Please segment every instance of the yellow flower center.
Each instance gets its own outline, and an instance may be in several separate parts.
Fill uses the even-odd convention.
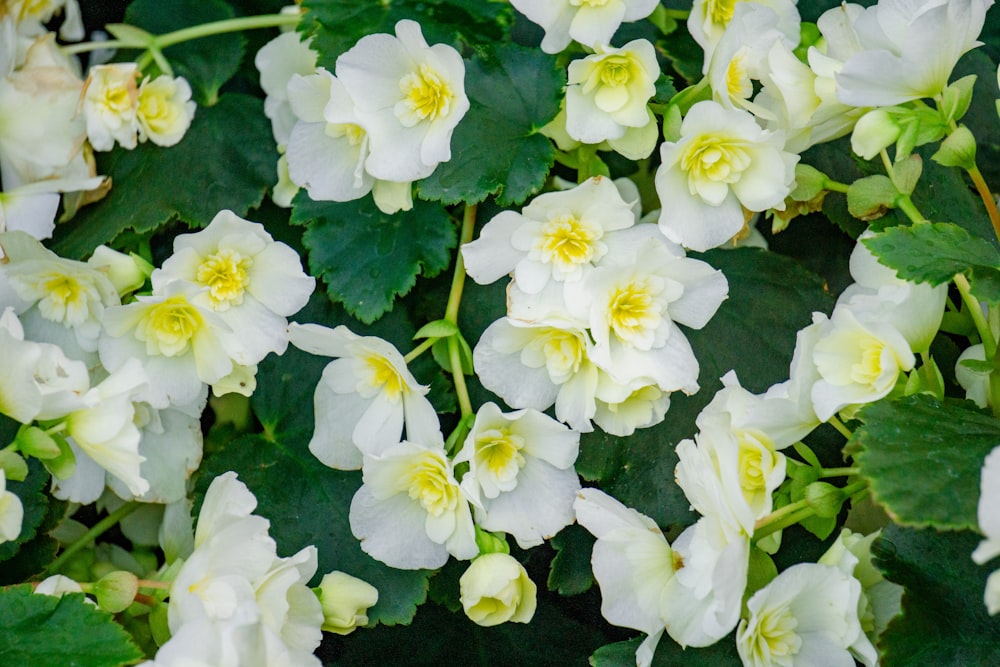
[[[726,74],[726,85],[729,96],[734,99],[746,100],[753,94],[753,87],[748,72],[745,50],[741,50],[730,62]]]
[[[736,3],[740,0],[707,0],[705,7],[705,13],[713,23],[723,28],[729,24],[733,16]]]
[[[149,307],[144,318],[139,324],[135,333],[137,339],[146,343],[147,353],[151,355],[160,355],[170,357],[177,356],[187,351],[190,342],[204,325],[204,320],[201,314],[182,294],[166,299],[162,302]]]
[[[767,482],[778,462],[778,456],[773,441],[764,433],[755,429],[743,429],[736,432],[738,443],[738,468],[740,485],[744,496],[752,507],[767,491]]]
[[[858,361],[852,365],[850,371],[851,380],[856,383],[864,385],[873,385],[882,374],[882,354],[886,344],[874,336],[864,336],[858,342],[860,348]]]
[[[420,65],[417,71],[409,73],[400,80],[399,87],[405,98],[395,107],[396,115],[404,126],[411,127],[425,120],[432,122],[441,117],[447,116],[450,112],[454,94],[449,86],[431,66],[425,63]]]
[[[759,617],[753,644],[751,648],[753,654],[756,658],[754,664],[768,664],[783,667],[791,667],[794,663],[794,656],[799,652],[802,642],[801,638],[795,633],[797,622],[790,610],[785,607],[767,611]]]
[[[578,7],[602,7],[607,5],[611,0],[570,0],[570,5]]]
[[[615,87],[628,85],[633,76],[633,64],[630,58],[626,55],[615,55],[609,56],[602,60],[599,70],[599,75],[601,83],[605,86]]]
[[[222,249],[207,257],[199,266],[196,272],[196,281],[201,285],[208,287],[211,303],[214,310],[225,310],[234,305],[242,304],[245,290],[251,280],[248,273],[253,261],[251,257],[244,257],[237,251],[230,249]]]
[[[521,356],[522,363],[531,368],[537,368],[545,366],[551,381],[558,385],[568,381],[580,368],[586,356],[586,345],[579,333],[554,328],[544,328],[525,346]]]
[[[608,311],[609,325],[619,340],[628,344],[642,344],[641,339],[649,337],[662,320],[662,307],[655,298],[660,291],[654,276],[635,278],[616,289],[611,298]],[[651,339],[647,343],[652,344]]]
[[[425,511],[431,515],[437,517],[448,511],[452,511],[457,507],[459,500],[459,489],[450,479],[447,460],[442,453],[432,451],[427,451],[421,455],[412,468],[408,486],[408,494],[411,499],[418,500]]]
[[[389,360],[382,356],[374,354],[370,354],[363,359],[370,374],[368,380],[371,387],[381,388],[381,392],[393,401],[398,401],[406,387],[405,381],[397,370]]]
[[[562,272],[567,272],[577,265],[589,262],[593,259],[595,251],[595,242],[603,235],[600,227],[584,221],[572,214],[564,214],[551,219],[542,225],[541,234],[537,246],[542,262],[555,264]]]
[[[738,182],[742,174],[751,164],[751,157],[743,140],[716,134],[704,134],[691,140],[682,153],[680,163],[682,170],[688,173],[688,185],[690,194],[698,196],[714,205],[720,204],[728,191],[726,185]]]
[[[91,303],[101,303],[100,295],[92,280],[81,280],[79,276],[74,276],[56,273],[40,276],[34,287],[44,295],[38,302],[39,313],[47,320],[70,326],[78,326],[88,319]]]
[[[503,482],[508,482],[514,479],[520,469],[524,467],[526,461],[521,452],[525,445],[524,439],[505,428],[483,430],[476,438],[475,460],[477,464],[490,472],[494,477]]]

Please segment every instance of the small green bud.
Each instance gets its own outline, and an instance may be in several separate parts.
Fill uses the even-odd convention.
[[[819,517],[824,518],[836,517],[839,513],[844,499],[843,492],[838,488],[826,482],[816,481],[805,488],[805,499],[807,504]]]
[[[317,589],[313,589],[319,597],[324,617],[323,630],[342,635],[351,634],[358,626],[364,626],[368,623],[367,610],[377,603],[379,595],[377,589],[365,581],[339,571],[334,571],[325,575]]]
[[[111,613],[118,613],[128,608],[133,602],[138,591],[138,578],[132,573],[116,569],[103,577],[94,585],[92,593],[96,596],[99,607]]]
[[[908,374],[904,389],[904,395],[908,396],[920,393],[932,395],[939,400],[943,400],[945,388],[942,374],[933,358],[928,358],[927,362],[922,365],[919,369],[915,369]]]
[[[795,178],[796,186],[789,196],[796,201],[807,201],[816,197],[825,191],[825,185],[828,180],[827,175],[815,168],[806,164],[800,163],[795,166]]]
[[[139,289],[151,274],[154,268],[151,264],[141,257],[133,253],[127,255],[103,245],[97,247],[87,263],[105,274],[120,295],[125,295]]]
[[[675,104],[671,104],[664,115],[663,120],[663,133],[665,141],[676,142],[680,137],[680,131],[682,120],[682,116],[680,108]]]
[[[60,436],[57,435],[53,438],[60,450],[60,454],[53,458],[41,460],[45,466],[53,476],[60,480],[68,478],[74,474],[76,465],[75,456],[67,441]]]
[[[50,435],[36,426],[29,426],[20,430],[15,440],[18,449],[26,455],[41,459],[52,459],[58,457],[61,453],[60,447]]]
[[[0,469],[2,469],[7,480],[22,481],[27,477],[28,469],[26,462],[19,454],[12,450],[0,450]]]
[[[945,87],[942,93],[942,98],[939,109],[944,123],[960,120],[969,109],[973,93],[973,89],[977,75],[967,75]]]
[[[958,127],[954,132],[943,141],[939,149],[931,158],[938,163],[947,167],[958,167],[968,170],[975,167],[976,157],[976,141],[970,130],[963,125]]]
[[[851,138],[852,151],[866,160],[872,159],[882,151],[895,143],[900,136],[902,129],[892,114],[887,109],[875,109],[862,116],[855,125]]]
[[[874,175],[856,181],[850,185],[847,194],[848,208],[851,215],[862,220],[869,221],[884,216],[888,209],[893,208],[896,200],[900,193],[888,176]]]
[[[503,537],[493,533],[483,530],[479,526],[475,526],[475,535],[476,543],[481,554],[494,553],[502,553],[509,554],[510,550],[509,546]]]

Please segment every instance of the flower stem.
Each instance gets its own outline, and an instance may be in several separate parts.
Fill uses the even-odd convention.
[[[987,211],[996,236],[1000,239],[1000,212],[997,207],[996,202],[977,165],[966,171],[970,176],[985,206]]]
[[[820,477],[825,478],[845,476],[851,476],[858,475],[860,471],[855,467],[841,467],[837,468],[822,468],[820,471]]]
[[[962,299],[965,304],[983,344],[986,359],[992,359],[996,352],[997,345],[985,316],[978,301],[971,293],[971,286],[964,274],[960,273],[954,276],[953,281],[958,289]]]
[[[140,507],[142,503],[134,501],[124,504],[89,529],[84,535],[69,546],[43,570],[42,575],[48,575],[57,571],[75,554]]]
[[[477,209],[477,205],[466,205],[464,212],[459,242],[459,248],[456,253],[456,263],[444,319],[457,326],[459,309],[464,288],[465,278],[464,260],[461,251],[461,246],[472,241],[474,231]],[[462,369],[458,336],[451,336],[448,340],[448,350],[456,392],[462,416],[472,415],[473,411]]]
[[[404,356],[404,361],[408,364],[420,356],[424,352],[435,344],[441,338],[431,337],[426,339]]]
[[[823,181],[823,188],[830,191],[846,194],[849,190],[850,186],[848,184],[842,183],[828,178]]]
[[[835,416],[831,416],[827,423],[831,425],[847,439],[850,440],[854,433],[849,429]]]

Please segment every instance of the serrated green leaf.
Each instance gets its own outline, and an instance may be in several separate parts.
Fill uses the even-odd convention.
[[[896,270],[900,278],[917,282],[927,282],[936,285],[949,281],[955,275],[975,266],[995,267],[1000,265],[1000,252],[986,240],[973,237],[964,229],[952,223],[935,223],[892,227],[863,242],[883,264]]]
[[[130,151],[118,148],[99,157],[99,172],[111,176],[114,184],[108,196],[97,204],[83,208],[71,221],[57,226],[51,246],[54,251],[66,258],[84,259],[100,244],[109,243],[123,231],[153,232],[175,218],[195,227],[206,226],[220,210],[229,209],[241,216],[260,203],[267,189],[275,179],[276,154],[270,127],[264,114],[261,100],[241,94],[226,94],[213,107],[200,107],[186,136],[175,147],[163,148],[147,142]]]
[[[189,41],[168,47],[162,51],[173,68],[175,75],[183,76],[191,85],[195,100],[201,105],[211,105],[217,101],[220,87],[237,72],[244,52],[245,38],[237,31]],[[124,19],[127,23],[158,35],[164,34],[188,27],[234,17],[233,9],[223,0],[171,0],[169,10],[165,10],[163,0],[136,0],[127,7]]]
[[[342,203],[312,201],[303,192],[295,200],[291,223],[308,226],[302,240],[309,252],[310,273],[324,279],[331,301],[342,303],[349,312],[363,322],[371,323],[392,308],[395,298],[410,292],[420,274],[430,278],[448,267],[456,240],[456,231],[446,211],[440,205],[416,200],[411,211],[388,215],[379,211],[371,198]]]
[[[1000,269],[984,266],[974,266],[972,270],[970,285],[973,296],[978,300],[993,304],[1000,303]]]
[[[132,664],[144,656],[125,630],[107,613],[85,603],[83,594],[70,594],[60,598],[32,593],[27,585],[0,590],[0,664],[39,667],[116,667]]]
[[[890,580],[905,586],[901,614],[892,620],[878,642],[883,667],[908,667],[914,665],[932,665],[943,667],[958,667],[1000,664],[1000,619],[989,616],[983,601],[983,594],[991,568],[977,566],[969,556],[981,538],[973,532],[943,533],[931,529],[917,530],[889,525],[873,545],[876,562]]]
[[[554,161],[555,150],[550,140],[536,132],[558,114],[562,89],[565,84],[565,72],[557,66],[555,58],[538,50],[512,45],[504,45],[481,53],[466,63],[466,92],[472,105],[452,136],[452,160],[438,166],[432,175],[418,184],[421,196],[451,204],[462,202],[477,203],[494,193],[500,205],[519,204],[541,187]]]
[[[587,530],[574,523],[560,531],[550,542],[556,550],[556,555],[553,559],[547,582],[548,588],[564,596],[580,595],[590,589],[594,582],[591,564],[591,556],[595,539]]]
[[[859,415],[865,425],[856,431],[852,441],[862,448],[855,458],[862,475],[868,479],[873,496],[898,524],[918,527],[932,526],[940,529],[975,529],[977,525],[977,508],[980,473],[985,456],[1000,443],[1000,421],[979,411],[971,402],[946,401],[942,403],[924,393],[892,401],[884,400],[865,407]]]

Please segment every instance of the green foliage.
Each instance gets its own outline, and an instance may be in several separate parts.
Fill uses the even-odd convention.
[[[550,541],[557,552],[553,560],[547,583],[549,589],[566,596],[577,595],[586,591],[593,585],[594,581],[592,573],[590,556],[595,540],[587,530],[578,525],[572,524],[561,531]]]
[[[965,229],[952,223],[935,223],[892,227],[862,242],[878,257],[880,263],[896,270],[901,279],[936,285],[950,281],[955,274],[962,273],[973,267],[986,267],[995,268],[1000,266],[1000,253],[994,245],[984,239],[972,237]]]
[[[50,247],[61,256],[78,259],[88,256],[97,245],[109,243],[127,229],[150,234],[175,218],[195,228],[207,225],[221,209],[229,209],[241,216],[260,204],[267,189],[276,179],[275,165],[277,158],[269,124],[264,116],[262,100],[239,94],[226,94],[212,107],[199,107],[189,131],[178,145],[165,149],[147,142],[130,151],[118,148],[99,157],[99,172],[112,178],[114,186],[108,196],[97,205],[85,207],[69,222],[58,225]]]
[[[652,663],[652,667],[668,667],[681,664],[687,667],[717,667],[741,664],[733,636],[729,636],[708,647],[683,649],[665,633],[657,646]],[[636,664],[635,653],[641,643],[641,638],[633,639],[603,646],[590,657],[591,667],[632,667]]]
[[[519,204],[542,187],[554,159],[554,149],[550,140],[536,131],[558,114],[562,88],[565,83],[565,72],[556,66],[556,58],[538,51],[513,45],[480,50],[476,57],[466,62],[466,90],[471,106],[453,134],[451,160],[438,166],[433,174],[419,183],[420,196],[450,204],[462,202],[477,203],[494,193],[500,205]]]
[[[981,538],[973,532],[943,533],[930,529],[919,530],[889,525],[872,547],[876,562],[890,580],[905,586],[901,615],[893,619],[877,644],[883,656],[879,663],[885,667],[901,667],[913,665],[932,665],[944,667],[975,665],[991,665],[1000,663],[1000,619],[990,617],[983,602],[983,593],[990,568],[977,566],[969,557]]]
[[[70,594],[60,598],[32,593],[28,585],[0,590],[0,664],[39,667],[116,667],[132,664],[143,656],[126,631],[107,613],[85,603],[83,594]]]
[[[164,49],[164,54],[174,70],[174,76],[183,76],[190,83],[195,100],[200,105],[211,105],[218,101],[219,90],[237,71],[244,53],[246,39],[239,33],[228,33],[214,36],[210,39],[195,40],[175,45]],[[233,9],[223,0],[172,0],[169,11],[165,11],[161,0],[136,0],[128,5],[125,16],[125,23],[142,28],[156,36],[188,27],[234,17]]]
[[[8,479],[6,483],[6,490],[16,495],[21,501],[24,511],[22,521],[21,532],[17,539],[0,544],[0,562],[6,561],[15,555],[21,545],[35,537],[36,531],[45,518],[49,505],[49,496],[44,492],[51,477],[37,460],[31,460],[29,466],[29,476],[22,482],[13,481]]]
[[[350,313],[368,324],[393,308],[395,297],[404,295],[412,289],[418,275],[432,277],[449,266],[450,254],[456,243],[456,231],[447,213],[440,205],[416,200],[411,211],[388,215],[378,210],[370,197],[345,203],[313,201],[303,194],[296,198],[291,223],[307,226],[302,241],[310,253],[309,262],[310,273],[325,280],[330,300],[343,304]]]
[[[981,412],[970,402],[939,401],[927,395],[920,394],[892,401],[885,400],[866,406],[859,415],[865,425],[855,432],[852,444],[862,448],[855,458],[863,476],[869,479],[871,490],[875,498],[898,524],[917,527],[932,526],[939,529],[975,529],[980,473],[985,456],[1000,442],[1000,421]]]

